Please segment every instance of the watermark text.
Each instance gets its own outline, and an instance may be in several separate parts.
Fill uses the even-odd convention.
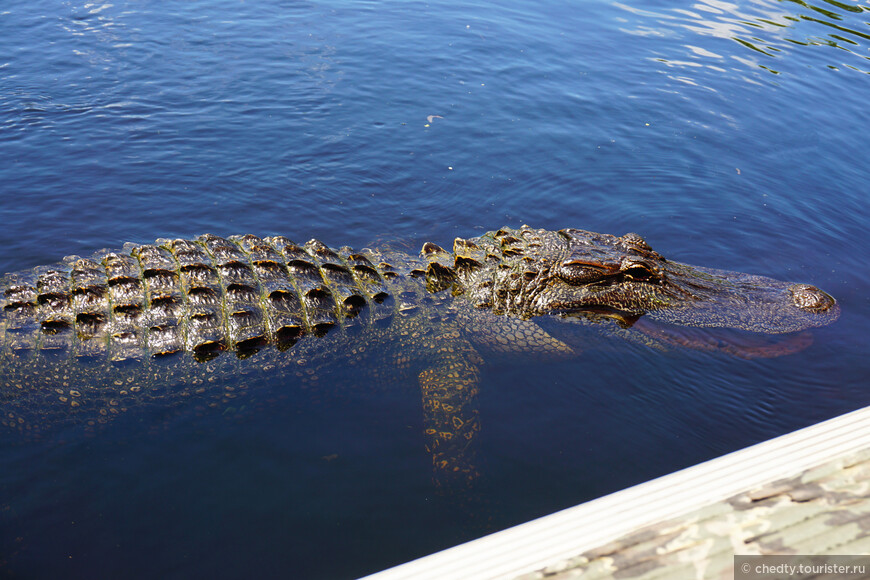
[[[734,555],[734,580],[793,580],[804,579],[859,580],[870,579],[870,555],[845,555],[827,556],[793,555],[744,556]]]

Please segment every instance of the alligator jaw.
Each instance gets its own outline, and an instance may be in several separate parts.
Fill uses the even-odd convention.
[[[840,308],[833,297],[816,287],[806,284],[789,283],[761,276],[670,263],[671,280],[676,280],[688,294],[685,299],[677,301],[668,308],[651,310],[647,312],[651,319],[684,326],[723,327],[772,334],[788,333],[831,324],[839,318]]]

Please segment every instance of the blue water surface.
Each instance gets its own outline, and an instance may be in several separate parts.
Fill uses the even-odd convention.
[[[145,413],[91,435],[72,431],[50,441],[0,444],[0,570],[11,578],[353,578],[628,486],[870,404],[870,297],[867,137],[870,129],[870,3],[850,0],[693,0],[545,2],[310,2],[214,0],[175,2],[13,0],[0,6],[0,272],[16,271],[132,242],[202,234],[283,234],[299,242],[315,237],[334,247],[393,240],[416,247],[429,240],[443,245],[505,225],[641,233],[657,251],[675,260],[814,284],[835,295],[843,311],[837,324],[814,331],[814,344],[796,355],[750,361],[690,350],[664,353],[631,343],[606,342],[573,361],[489,365],[480,386],[482,482],[474,494],[436,494],[422,441],[420,395],[413,384],[382,390],[345,388],[341,369],[316,393],[297,393],[280,403],[213,415]]]

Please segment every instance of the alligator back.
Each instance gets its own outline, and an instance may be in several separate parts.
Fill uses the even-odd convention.
[[[222,350],[246,351],[269,344],[285,348],[304,334],[322,334],[333,326],[369,322],[392,312],[385,278],[394,275],[394,267],[370,253],[357,253],[346,247],[336,253],[314,239],[301,247],[283,236],[263,239],[250,235],[228,238],[206,235],[194,240],[158,240],[155,245],[127,246],[123,252],[101,252],[91,258],[68,257],[62,264],[7,276],[3,281],[1,331],[3,344],[11,351],[69,351],[73,356],[105,358],[115,361],[187,351],[204,360]]]

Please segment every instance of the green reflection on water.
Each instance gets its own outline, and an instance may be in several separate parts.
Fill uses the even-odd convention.
[[[822,59],[819,65],[832,70],[848,69],[870,74],[865,60],[869,60],[870,33],[862,31],[870,24],[870,19],[866,15],[870,8],[837,0],[822,0],[812,3],[805,0],[773,0],[741,4],[711,0],[700,0],[691,10],[675,9],[656,13],[625,4],[613,4],[637,16],[637,29],[628,32],[639,34],[650,29],[650,19],[663,28],[681,28],[695,34],[731,40],[762,57],[733,54],[732,58],[750,66],[755,66],[777,75],[785,72],[771,68],[764,58],[785,58],[799,47],[825,46],[840,49],[835,52],[814,53],[812,57]],[[684,60],[675,57],[664,60],[672,65]],[[706,56],[695,53],[693,57]]]

